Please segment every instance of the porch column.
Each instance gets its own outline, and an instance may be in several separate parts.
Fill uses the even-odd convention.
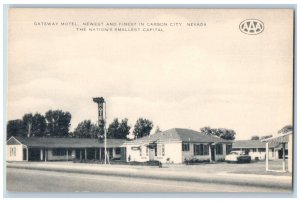
[[[68,151],[68,149],[66,149],[67,162],[69,160]]]
[[[80,155],[80,162],[82,159],[82,151],[83,150],[79,149],[80,153],[79,151]]]
[[[285,143],[283,143],[282,146],[283,151],[282,156],[283,160],[282,169],[284,172],[286,171],[285,166],[286,168],[285,155]]]
[[[40,160],[43,161],[43,149],[40,149]]]
[[[27,146],[26,153],[26,161],[29,161],[29,151],[27,150],[29,150]]]
[[[44,157],[46,163],[48,156],[48,149],[45,149],[45,159]]]
[[[96,159],[97,155],[97,151],[96,148],[94,149],[95,157],[94,159],[96,160],[97,158]]]
[[[268,162],[269,164],[269,144],[270,143],[266,142],[266,171],[270,170],[268,169],[269,167]]]
[[[208,144],[209,154],[210,164],[212,161],[212,157],[211,148],[211,144]]]
[[[85,148],[84,152],[85,150],[85,160],[87,160],[87,149]]]
[[[102,158],[101,153],[101,148],[99,148],[99,159],[101,162],[101,156]]]

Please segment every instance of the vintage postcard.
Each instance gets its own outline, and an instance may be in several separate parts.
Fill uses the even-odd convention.
[[[294,9],[219,9],[89,8],[8,8],[7,81],[6,162],[6,192],[84,192],[103,193],[107,192],[122,193],[184,192],[199,193],[216,192],[259,193],[293,193],[293,131]]]

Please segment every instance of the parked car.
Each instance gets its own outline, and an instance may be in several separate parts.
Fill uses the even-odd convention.
[[[244,152],[240,151],[231,151],[233,152],[229,152],[231,153],[225,156],[225,161],[231,163],[229,162],[244,163],[250,163],[251,161],[251,156],[245,154]]]

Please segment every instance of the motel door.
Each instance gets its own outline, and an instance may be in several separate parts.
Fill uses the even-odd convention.
[[[215,145],[211,145],[211,160],[214,161],[215,161]]]
[[[149,147],[149,158],[150,162],[152,160],[154,160],[155,153],[155,149],[156,145],[152,144],[150,144]]]

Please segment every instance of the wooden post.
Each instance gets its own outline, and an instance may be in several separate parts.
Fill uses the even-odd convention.
[[[283,154],[282,152],[283,155],[282,156],[283,160],[282,169],[284,172],[286,171],[285,166],[286,168],[285,155],[285,143],[283,143],[282,146],[283,152],[282,150]]]
[[[266,142],[266,171],[270,170],[269,169],[269,163],[268,165],[269,161],[269,144],[270,143]]]
[[[80,153],[80,162],[82,159],[82,151],[83,150],[79,149]]]
[[[85,148],[84,152],[85,150],[85,160],[87,160],[87,149]]]

